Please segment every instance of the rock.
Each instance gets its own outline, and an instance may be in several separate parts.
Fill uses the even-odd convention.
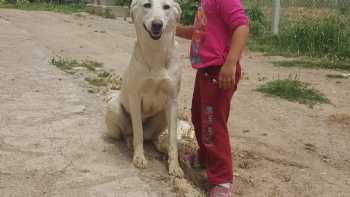
[[[243,129],[243,133],[249,133],[251,131],[249,129],[245,129],[244,131]]]
[[[86,108],[84,105],[78,105],[70,107],[66,110],[70,113],[79,114],[80,114],[84,112]]]

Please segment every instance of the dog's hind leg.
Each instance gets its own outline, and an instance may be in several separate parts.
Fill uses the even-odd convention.
[[[123,133],[124,133],[129,129],[130,131],[131,125],[131,124],[129,116],[125,113],[119,100],[119,96],[117,95],[112,95],[107,104],[107,111],[105,116],[105,120],[107,127],[107,135],[115,139],[119,139],[121,138]]]
[[[152,140],[153,143],[158,151],[162,153],[167,153],[168,140],[162,136],[167,136],[165,129],[166,131],[167,126],[166,115],[165,111],[161,111],[148,120],[147,121],[144,125],[144,138],[147,140]]]

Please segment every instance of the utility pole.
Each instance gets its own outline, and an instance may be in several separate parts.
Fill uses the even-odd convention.
[[[280,0],[272,0],[272,16],[273,14],[272,23],[272,31],[274,35],[277,35],[279,32],[280,13],[281,3],[280,5]]]

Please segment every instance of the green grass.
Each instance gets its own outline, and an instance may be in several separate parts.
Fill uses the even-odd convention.
[[[78,61],[76,60],[66,59],[58,56],[53,58],[50,61],[51,64],[64,71],[68,73],[74,73],[74,68],[80,68],[78,67],[85,68],[90,71],[96,71],[96,69],[102,67],[103,65],[102,63],[90,60],[84,60]]]
[[[306,56],[318,58],[326,58],[332,60],[343,60],[350,59],[350,16],[335,13],[330,16],[324,16],[304,18],[296,18],[284,16],[281,18],[280,33],[277,35],[272,35],[271,30],[271,22],[269,19],[259,7],[250,7],[246,12],[250,20],[250,39],[248,43],[248,48],[253,51],[259,51],[264,52],[270,55],[297,56]]]
[[[281,27],[280,34],[276,36],[271,34],[270,32],[263,32],[267,29],[270,29],[260,23],[252,21],[251,25],[251,29],[253,29],[256,35],[253,34],[247,48],[251,50],[260,51],[273,55],[302,56],[306,56],[320,58],[336,59],[341,60],[350,59],[350,17],[323,17],[317,20],[309,20],[293,22],[285,22]]]
[[[103,65],[104,64],[96,61],[88,60],[83,60],[81,61],[80,62],[80,66],[83,67],[84,67],[91,71],[96,71],[97,68],[101,68]]]
[[[72,14],[72,13],[84,11],[85,5],[81,4],[62,4],[52,3],[36,2],[34,3],[18,3],[14,4],[6,3],[0,3],[0,8],[8,8],[24,10],[41,11],[48,11],[59,12],[68,14]]]
[[[269,82],[266,83],[258,87],[256,90],[263,93],[273,96],[285,99],[292,102],[297,102],[301,104],[305,104],[310,106],[311,107],[316,104],[321,103],[329,103],[329,100],[321,93],[317,90],[312,88],[310,88],[308,84],[295,79],[285,79],[283,80],[277,80]]]
[[[280,50],[298,54],[299,55],[305,55],[313,57],[322,57],[337,58],[341,59],[350,58],[350,37],[349,18],[338,16],[332,16],[330,17],[324,17],[312,20],[292,22],[287,23],[286,27],[283,27],[279,35],[271,39],[272,43],[280,49]]]
[[[273,62],[274,66],[283,67],[291,67],[308,68],[327,69],[334,69],[345,70],[350,71],[350,62],[346,61],[333,61],[325,60],[319,59],[321,60],[295,60],[281,61],[277,61]]]

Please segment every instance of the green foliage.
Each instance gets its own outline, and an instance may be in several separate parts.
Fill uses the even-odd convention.
[[[26,2],[18,2],[16,3],[10,3],[0,4],[0,8],[11,8],[25,10],[34,10],[47,11],[60,12],[68,14],[84,11],[85,5],[83,4],[62,4],[52,3],[48,3],[42,2],[44,3],[36,2],[32,3]]]
[[[266,27],[268,26],[266,20],[266,18],[264,14],[259,8],[254,6],[254,7],[244,10],[249,19],[250,27],[250,34],[255,37],[263,36],[266,32]]]
[[[112,18],[112,19],[116,18],[111,9],[108,8],[104,10],[106,11],[103,13],[103,17],[108,18]]]
[[[333,69],[346,70],[350,71],[350,62],[342,61],[330,61],[327,59],[323,59],[319,60],[297,60],[281,61],[277,61],[272,63],[276,66],[283,67],[290,67],[309,68],[314,68],[329,69]]]
[[[271,28],[266,22],[264,15],[258,8],[252,8],[245,11],[250,19],[251,38],[248,44],[249,48],[253,50],[263,51],[272,54],[299,56],[322,57],[326,57],[330,59],[336,59],[343,60],[350,59],[350,18],[347,16],[336,15],[332,16],[328,16],[312,19],[302,19],[295,21],[285,19],[280,28],[280,35],[274,36],[270,31],[266,31]]]
[[[257,91],[270,95],[281,98],[286,99],[289,101],[296,102],[303,104],[309,105],[311,107],[316,104],[321,103],[329,103],[329,100],[321,93],[317,90],[309,87],[309,85],[296,79],[285,79],[283,80],[277,80],[269,82],[266,83],[257,88]]]
[[[114,4],[118,6],[128,6],[130,4],[131,0],[114,0]]]
[[[282,28],[280,34],[272,40],[274,45],[277,45],[279,49],[284,50],[295,53],[299,55],[305,55],[315,57],[322,57],[327,56],[331,58],[337,58],[341,59],[350,58],[350,29],[347,21],[341,17],[332,16],[330,17],[326,17],[313,20],[293,22]]]
[[[337,7],[340,13],[340,14],[347,15],[345,14],[350,14],[350,1],[348,0],[338,0],[338,5]]]
[[[2,6],[8,4],[15,4],[16,2],[16,0],[0,0],[0,5],[2,5],[1,7],[4,7]]]
[[[198,8],[199,2],[196,0],[182,0],[180,3],[180,5],[182,10],[181,23],[185,25],[188,25],[193,24],[195,16],[196,11]]]
[[[85,68],[90,71],[96,71],[96,69],[102,67],[103,65],[102,63],[94,61],[89,60],[85,60],[79,61],[76,60],[66,59],[58,56],[51,59],[50,63],[60,69],[68,73],[74,74],[73,73],[76,71],[73,69],[80,68]]]

